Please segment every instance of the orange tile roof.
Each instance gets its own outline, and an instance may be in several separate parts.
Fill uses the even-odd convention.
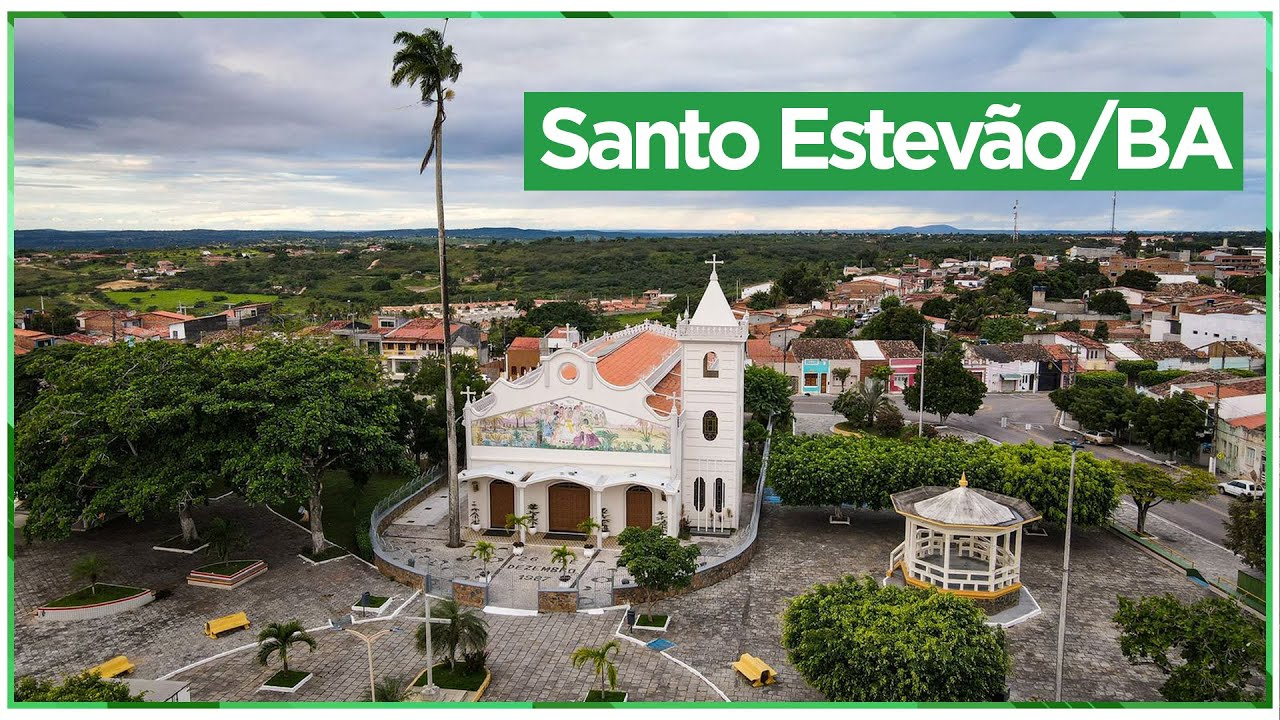
[[[678,362],[670,372],[655,385],[653,394],[646,399],[646,403],[655,410],[665,415],[670,413],[674,407],[678,409],[680,400],[682,396],[682,365]]]
[[[630,385],[650,374],[679,348],[679,342],[674,338],[651,331],[642,331],[597,361],[597,369],[602,379],[617,387]]]
[[[432,331],[442,324],[441,320],[434,318],[415,318],[402,325],[387,332],[384,336],[390,340],[428,340]],[[441,337],[441,333],[437,332],[433,334],[437,339]]]
[[[1243,416],[1224,421],[1229,425],[1242,428],[1248,430],[1261,430],[1265,428],[1266,424],[1266,413],[1260,413],[1255,415]]]
[[[796,356],[790,352],[785,353],[774,345],[766,338],[749,338],[747,342],[747,355],[752,362],[762,364],[769,363],[796,362]]]
[[[151,311],[143,314],[167,319],[171,319],[175,321],[185,321],[195,319],[195,317],[188,315],[174,312],[158,310],[159,311]]]
[[[1214,385],[1203,385],[1183,389],[1185,391],[1204,399],[1208,400],[1223,399],[1248,395],[1255,394],[1243,389],[1235,388],[1229,385],[1222,385],[1216,389]]]
[[[21,338],[42,339],[52,337],[50,334],[39,331],[19,328],[14,328],[13,331],[15,338]]]
[[[511,343],[508,349],[525,350],[540,350],[540,339],[535,337],[525,337],[521,336],[514,339]]]

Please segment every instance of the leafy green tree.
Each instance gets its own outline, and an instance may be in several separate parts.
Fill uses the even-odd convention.
[[[69,675],[56,682],[51,680],[25,676],[18,679],[14,689],[14,701],[20,703],[75,703],[79,702],[108,703],[143,702],[145,693],[131,694],[128,684],[104,679],[95,673],[86,671],[76,675]]]
[[[978,330],[980,337],[992,343],[1011,343],[1020,342],[1030,327],[1022,320],[1015,317],[990,317],[981,321]]]
[[[1226,537],[1224,544],[1229,550],[1242,557],[1247,564],[1256,569],[1263,570],[1266,566],[1266,503],[1253,501],[1242,498],[1234,498],[1230,504],[1228,520],[1224,522]]]
[[[1076,375],[1074,386],[1082,388],[1104,387],[1111,388],[1123,388],[1126,384],[1127,377],[1122,373],[1117,371],[1089,371]]]
[[[757,365],[746,366],[744,374],[744,403],[746,409],[763,422],[771,415],[782,421],[789,419],[792,414],[792,383],[790,377],[769,367]]]
[[[458,652],[462,651],[463,655],[484,650],[489,639],[487,625],[482,616],[473,610],[461,606],[452,600],[442,600],[432,604],[432,618],[446,620],[446,623],[436,623],[432,629],[432,654],[444,654],[451,668],[456,666]],[[416,632],[416,647],[420,653],[426,653],[426,640],[425,625],[418,625]]]
[[[847,367],[838,367],[832,368],[831,373],[833,379],[840,383],[842,392],[851,374],[851,368]]]
[[[423,358],[415,370],[401,383],[402,393],[400,397],[402,436],[406,438],[410,449],[419,463],[423,453],[436,463],[447,458],[448,436],[445,426],[446,408],[444,368],[442,358]],[[478,397],[485,392],[489,384],[481,372],[475,358],[455,353],[451,361],[451,369],[454,407],[462,407],[469,389]],[[465,449],[465,438],[460,436],[457,440],[459,453]]]
[[[921,313],[927,316],[948,319],[953,311],[954,305],[952,301],[940,296],[934,296],[925,301],[922,305],[921,309]]]
[[[1127,379],[1128,384],[1132,385],[1138,383],[1139,374],[1146,371],[1155,371],[1158,367],[1158,363],[1153,360],[1118,360],[1115,364],[1115,370],[1125,375]]]
[[[1094,293],[1089,300],[1088,307],[1090,311],[1105,315],[1127,315],[1130,311],[1126,298],[1122,293],[1112,290]]]
[[[748,308],[752,310],[767,310],[775,306],[772,297],[768,291],[762,291],[753,294],[747,298],[747,302]]]
[[[260,665],[267,667],[273,655],[278,657],[284,671],[289,671],[288,659],[291,647],[299,644],[307,646],[310,652],[314,652],[317,642],[302,626],[297,619],[283,623],[273,622],[259,632],[257,659]]]
[[[1136,232],[1131,230],[1126,233],[1121,248],[1124,255],[1130,258],[1138,258],[1141,247],[1141,242]]]
[[[1049,398],[1056,408],[1066,413],[1079,422],[1082,428],[1090,432],[1107,431],[1116,434],[1129,427],[1140,398],[1133,389],[1122,386],[1077,384],[1049,392]]]
[[[794,506],[865,506],[872,511],[891,507],[890,495],[925,485],[953,486],[963,472],[972,486],[1022,498],[1042,513],[1046,523],[1062,524],[1066,517],[1066,498],[1061,489],[1070,469],[1070,451],[1059,446],[971,443],[945,438],[908,441],[870,436],[857,438],[834,435],[797,436],[784,434],[774,437],[767,475],[768,484],[777,492],[784,504]],[[1096,526],[1106,524],[1119,501],[1119,473],[1112,463],[1099,460],[1089,453],[1079,453],[1076,462],[1077,492],[1074,507],[1074,523]]]
[[[1218,283],[1215,277],[1208,275],[1198,275],[1195,281],[1199,284],[1214,288],[1218,287]]]
[[[973,416],[980,407],[987,391],[985,383],[963,367],[961,352],[953,346],[938,357],[929,357],[925,359],[923,370],[924,380],[924,411],[938,414],[942,423],[952,414],[957,413]],[[903,390],[903,398],[908,410],[919,411],[921,406],[920,391],[920,371],[917,371],[915,381]]]
[[[580,647],[574,650],[570,657],[573,668],[580,668],[589,663],[592,665],[594,672],[599,680],[602,697],[605,690],[617,690],[617,666],[614,659],[620,652],[621,645],[617,639],[609,641],[598,647],[588,646]]]
[[[1179,455],[1190,458],[1195,456],[1199,451],[1206,427],[1207,405],[1188,393],[1179,393],[1159,400],[1146,396],[1141,397],[1130,416],[1135,434],[1144,439],[1151,451],[1168,454],[1170,458]]]
[[[1112,619],[1120,631],[1120,650],[1131,663],[1152,662],[1168,676],[1159,691],[1170,702],[1235,702],[1261,699],[1261,690],[1254,681],[1255,676],[1265,676],[1266,638],[1262,623],[1247,615],[1230,599],[1212,597],[1187,605],[1171,594],[1143,598],[1136,602],[1124,596],[1118,597],[1119,608]]]
[[[393,56],[393,69],[390,81],[394,88],[406,84],[419,90],[421,105],[435,109],[430,142],[419,168],[420,175],[434,156],[438,265],[442,318],[446,330],[452,327],[449,297],[451,282],[448,271],[443,191],[443,128],[446,117],[443,103],[454,98],[455,92],[449,85],[457,82],[463,68],[451,45],[445,43],[443,31],[428,28],[418,35],[405,31],[396,32],[393,42],[400,47]],[[445,399],[449,494],[449,532],[448,547],[460,547],[459,488],[457,474],[458,465],[454,398],[446,392]],[[451,355],[445,352],[443,359],[445,386],[452,387]],[[314,537],[317,529],[313,526],[313,546],[322,547],[322,543]],[[319,500],[312,500],[318,508]]]
[[[1188,375],[1189,371],[1177,369],[1168,369],[1166,370],[1145,370],[1140,372],[1138,376],[1138,383],[1146,387],[1150,387],[1164,383]]]
[[[871,407],[867,402],[864,390],[865,386],[843,391],[833,400],[832,407],[833,411],[845,417],[847,423],[854,429],[860,430],[867,428],[874,417]]]
[[[687,587],[691,583],[697,568],[697,560],[700,550],[697,544],[684,545],[676,538],[666,535],[658,525],[647,528],[631,527],[624,529],[617,539],[623,548],[616,563],[616,567],[625,567],[644,596],[644,603],[652,613],[652,605],[661,595]]]
[[[908,306],[891,306],[887,309],[883,310],[866,323],[860,331],[858,337],[862,339],[893,340],[910,340],[918,342],[924,332],[927,338],[931,331],[932,323],[926,319],[915,308]]]
[[[23,533],[28,537],[65,538],[73,523],[123,511],[137,521],[154,512],[177,511],[185,540],[191,542],[197,534],[189,509],[207,495],[234,435],[247,431],[209,410],[220,405],[217,389],[222,380],[213,367],[214,350],[190,345],[154,342],[95,347],[47,356],[50,361],[20,366],[42,387],[26,405],[15,430],[17,469],[15,492],[29,504],[31,515]]]
[[[1101,342],[1106,342],[1110,340],[1110,334],[1109,325],[1103,321],[1098,321],[1096,324],[1092,333],[1093,338]]]
[[[882,311],[886,311],[901,307],[902,305],[901,298],[895,295],[888,295],[880,299],[879,306]]]
[[[886,408],[876,413],[872,425],[875,432],[883,437],[896,437],[900,435],[905,425],[901,412],[896,405],[890,403]]]
[[[845,338],[853,326],[852,321],[844,318],[821,318],[803,332],[799,337],[810,338]]]
[[[593,335],[601,329],[601,317],[582,303],[566,301],[545,303],[531,310],[525,316],[526,322],[535,327],[539,335],[544,335],[557,327],[571,326],[577,328],[584,338]]]
[[[1159,283],[1159,277],[1155,274],[1147,271],[1135,269],[1127,270],[1118,277],[1115,284],[1118,286],[1131,288],[1144,291],[1150,291],[1155,290]]]
[[[794,303],[807,303],[812,300],[823,296],[826,291],[826,281],[817,268],[802,262],[789,267],[780,274],[776,286]]]
[[[1260,274],[1253,276],[1234,276],[1227,279],[1224,284],[1225,289],[1234,292],[1250,296],[1263,297],[1266,295],[1266,274]]]
[[[399,436],[399,410],[396,394],[382,382],[377,361],[346,346],[328,342],[287,342],[264,340],[248,351],[228,351],[217,355],[223,380],[220,388],[228,412],[247,430],[234,435],[235,443],[222,466],[249,501],[275,503],[308,499],[312,554],[319,555],[326,547],[321,514],[324,473],[339,469],[362,471],[410,471],[409,461]]]
[[[1163,502],[1185,503],[1211,496],[1216,490],[1216,480],[1210,473],[1195,469],[1177,475],[1169,473],[1156,466],[1140,462],[1119,462],[1122,491],[1131,496],[1137,509],[1136,531],[1140,534],[1145,534],[1145,524],[1149,511]]]
[[[1002,700],[1006,694],[1006,676],[1010,666],[1002,631],[986,626],[986,615],[969,599],[928,589],[880,585],[874,578],[846,576],[836,582],[817,585],[790,602],[783,615],[782,641],[790,662],[808,683],[833,702],[986,702]]]

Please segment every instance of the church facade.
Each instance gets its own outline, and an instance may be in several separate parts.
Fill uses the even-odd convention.
[[[593,517],[607,534],[616,535],[626,527],[660,525],[668,535],[678,535],[682,522],[697,533],[736,530],[741,512],[745,347],[749,320],[735,316],[720,287],[713,267],[710,281],[693,315],[681,317],[675,328],[649,322],[554,352],[537,368],[514,380],[499,379],[484,396],[466,404],[463,415],[467,447],[467,468],[458,474],[470,493],[465,513],[474,528],[504,528],[508,514],[534,515],[533,533],[577,533],[582,519]]]

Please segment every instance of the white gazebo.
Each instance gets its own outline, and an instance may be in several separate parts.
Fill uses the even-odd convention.
[[[963,473],[957,488],[926,486],[891,495],[895,511],[906,518],[906,539],[891,554],[888,576],[900,569],[905,583],[919,587],[930,587],[979,600],[1016,599],[1020,587],[1020,565],[1023,525],[1039,519],[1041,515],[1024,500],[968,486]]]

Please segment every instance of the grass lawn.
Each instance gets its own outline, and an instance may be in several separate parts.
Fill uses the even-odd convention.
[[[203,566],[196,569],[197,571],[222,575],[229,576],[233,575],[255,564],[258,560],[241,560],[239,561],[233,561],[221,562]]]
[[[375,609],[380,607],[388,601],[389,597],[382,596],[370,595],[368,601],[367,607]],[[361,606],[361,599],[357,598],[352,604],[354,606]]]
[[[639,615],[636,619],[636,625],[652,627],[662,627],[667,623],[668,619],[667,615],[654,614],[656,615]]]
[[[226,310],[225,303],[260,302],[274,302],[277,296],[248,293],[229,293],[195,289],[169,289],[167,290],[109,291],[105,293],[113,302],[141,310],[154,306],[161,310],[176,311],[180,305],[185,306],[187,314],[198,315],[207,315]]]
[[[362,489],[358,492],[346,471],[334,471],[325,474],[322,498],[323,510],[322,519],[326,539],[358,554],[359,548],[356,543],[355,534],[358,528],[360,533],[367,533],[369,517],[374,505],[382,498],[401,486],[411,478],[403,476],[377,474],[371,477]],[[297,510],[300,505],[306,506],[304,501],[274,506],[275,510],[285,517],[296,521],[299,517]]]
[[[74,607],[118,600],[136,595],[144,591],[143,588],[98,583],[92,586],[80,589],[71,594],[45,604],[44,607]]]
[[[264,685],[279,687],[291,688],[295,686],[311,673],[289,670],[280,670],[264,682]]]
[[[590,690],[587,695],[585,702],[623,702],[626,698],[626,693],[621,691],[610,691]]]
[[[432,680],[439,688],[477,691],[486,677],[486,669],[481,669],[476,672],[467,672],[462,663],[458,663],[455,669],[451,670],[446,662],[433,666]],[[427,675],[424,671],[415,683],[415,686],[425,686],[427,682]]]

